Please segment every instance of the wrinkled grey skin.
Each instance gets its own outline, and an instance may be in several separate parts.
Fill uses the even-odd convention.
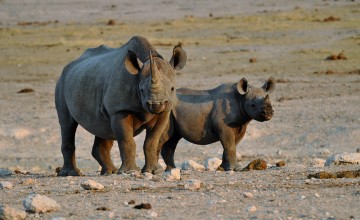
[[[101,174],[115,173],[117,171],[110,157],[110,151],[113,144],[113,140],[117,140],[122,164],[117,173],[140,169],[135,164],[136,146],[133,137],[145,129],[147,130],[144,144],[145,164],[142,171],[155,172],[158,168],[158,153],[157,148],[159,139],[169,119],[170,112],[176,99],[175,90],[175,74],[174,69],[182,69],[186,62],[186,55],[179,45],[173,49],[173,56],[169,62],[165,61],[156,51],[150,43],[143,37],[135,36],[122,46],[118,48],[110,48],[103,46],[86,50],[81,57],[67,65],[57,83],[55,93],[55,103],[61,129],[62,142],[61,149],[63,155],[64,163],[58,176],[74,176],[81,175],[75,161],[75,135],[78,124],[95,136],[92,152],[93,157],[97,160],[102,167]]]
[[[224,149],[223,153],[222,162],[218,170],[240,170],[236,156],[236,147],[245,134],[246,128],[252,119],[262,122],[270,120],[274,114],[269,95],[275,89],[275,82],[273,78],[269,78],[261,88],[257,88],[247,84],[247,80],[244,78],[237,83],[233,84],[224,84],[211,90],[195,90],[182,88],[177,90],[177,96],[178,100],[176,105],[172,111],[171,118],[167,127],[159,142],[159,151],[161,148],[161,154],[167,166],[167,170],[175,168],[174,159],[174,154],[178,141],[182,138],[195,144],[204,145],[220,141]]]

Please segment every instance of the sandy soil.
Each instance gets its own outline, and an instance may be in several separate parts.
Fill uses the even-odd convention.
[[[308,180],[307,175],[322,170],[356,170],[360,166],[313,167],[314,158],[326,159],[330,154],[337,152],[354,152],[359,148],[360,136],[360,4],[355,1],[305,1],[300,4],[295,1],[208,1],[150,1],[136,0],[123,5],[115,1],[90,1],[86,4],[80,2],[62,1],[0,1],[0,168],[29,171],[31,174],[18,174],[2,179],[16,184],[12,190],[0,190],[0,202],[22,209],[22,200],[31,192],[45,194],[59,202],[62,207],[60,211],[38,215],[30,214],[30,218],[40,217],[49,218],[56,216],[68,219],[92,218],[96,219],[119,218],[150,218],[153,211],[162,219],[174,218],[183,219],[238,219],[339,219],[360,218],[359,198],[360,186],[359,178]],[[64,66],[77,57],[87,48],[104,44],[115,47],[125,43],[132,35],[142,35],[147,37],[164,57],[170,58],[172,47],[180,41],[189,56],[186,67],[177,74],[177,87],[209,89],[226,82],[236,82],[245,76],[251,84],[259,85],[270,76],[277,78],[277,89],[271,96],[275,114],[271,121],[262,123],[252,122],[243,141],[238,146],[238,151],[242,156],[240,163],[245,166],[254,158],[262,158],[272,165],[281,160],[286,162],[285,167],[256,171],[234,173],[194,172],[182,176],[182,181],[166,182],[159,176],[151,180],[119,175],[100,177],[97,163],[91,156],[92,136],[80,128],[77,135],[77,163],[87,177],[54,178],[54,169],[62,165],[62,156],[60,150],[60,133],[54,103],[54,86]],[[203,163],[206,158],[216,157],[221,158],[222,148],[218,142],[204,147],[180,140],[175,157],[177,165],[188,159]],[[105,185],[106,190],[98,192],[83,190],[78,184],[86,178],[91,178]],[[204,186],[196,191],[183,190],[182,186],[187,179],[203,180]],[[137,210],[122,203],[132,200],[153,204],[151,211]],[[144,134],[137,136],[137,162],[140,167],[145,163],[142,148]],[[115,146],[112,153],[116,166],[121,164],[118,150]],[[342,53],[348,59],[326,60],[329,55]],[[29,178],[35,179],[35,183],[29,186],[22,182]],[[243,192],[253,192],[254,198],[244,198]],[[26,87],[35,91],[27,93],[17,93]],[[248,211],[251,205],[256,206],[256,212]],[[103,206],[108,208],[104,211],[96,209]],[[334,21],[324,21],[332,15]],[[255,58],[256,62],[250,63],[249,58]],[[112,18],[114,25],[107,25]]]

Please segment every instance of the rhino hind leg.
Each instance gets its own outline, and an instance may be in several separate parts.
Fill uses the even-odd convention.
[[[175,134],[168,140],[168,141],[164,143],[161,150],[161,154],[163,158],[166,165],[167,165],[166,169],[167,171],[172,169],[175,168],[176,168],[176,166],[174,162],[174,156],[177,145],[177,144],[181,138],[181,137]]]
[[[63,166],[59,173],[58,172],[58,176],[82,176],[81,172],[80,171],[76,166],[75,155],[75,135],[78,124],[70,115],[67,119],[62,118],[62,120],[60,120],[61,130],[62,141],[61,150],[63,156],[64,162]]]
[[[114,165],[110,154],[113,144],[114,140],[108,140],[95,136],[95,138],[92,150],[92,155],[98,162],[102,168],[101,171],[101,175],[105,175],[117,173],[117,169]]]

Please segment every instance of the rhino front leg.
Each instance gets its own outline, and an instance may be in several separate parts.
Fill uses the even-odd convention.
[[[169,121],[170,113],[171,112],[163,112],[163,113],[159,115],[154,126],[150,126],[153,128],[147,129],[144,145],[143,147],[144,151],[145,159],[145,164],[143,168],[142,167],[142,172],[149,172],[155,174],[162,172],[163,170],[161,167],[158,163],[159,153],[160,153],[159,142],[160,138],[164,131]]]
[[[63,154],[64,163],[62,168],[58,174],[58,176],[82,176],[81,172],[80,171],[76,166],[75,155],[75,135],[78,124],[73,118],[69,117],[70,119],[66,120],[62,120],[60,121],[62,142],[61,148],[62,156]]]
[[[120,168],[117,172],[118,174],[135,170],[140,170],[136,165],[135,161],[136,151],[136,146],[135,142],[133,138],[134,133],[133,122],[133,118],[131,114],[127,113],[122,114],[120,113],[112,117],[112,129],[114,133],[118,143],[120,153],[120,157],[122,161],[122,164]]]
[[[96,136],[94,142],[94,144],[92,150],[92,155],[98,162],[101,166],[102,167],[101,171],[101,175],[108,174],[112,174],[117,172],[117,170],[112,161],[110,154],[113,144],[114,140],[106,140]]]
[[[235,136],[231,130],[227,131],[221,131],[220,136],[220,141],[224,149],[222,159],[222,163],[219,167],[218,170],[222,170],[226,171],[233,170],[237,170],[240,166],[237,161],[236,152],[236,145]]]

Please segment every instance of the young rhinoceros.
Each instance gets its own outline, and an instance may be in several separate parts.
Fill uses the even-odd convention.
[[[220,141],[224,149],[222,159],[222,163],[218,169],[221,170],[240,170],[236,156],[236,147],[245,134],[246,128],[252,119],[261,122],[271,120],[274,111],[271,104],[269,94],[275,89],[275,82],[273,78],[269,78],[261,88],[254,87],[248,84],[247,79],[243,78],[238,83],[232,84],[223,84],[211,90],[197,90],[182,88],[177,90],[177,96],[178,100],[176,106],[173,108],[170,121],[166,129],[159,142],[159,150],[167,166],[167,170],[175,168],[174,159],[174,154],[178,141],[182,138],[195,144],[204,145]]]
[[[134,36],[127,43],[118,48],[111,48],[103,46],[86,50],[82,56],[65,67],[57,83],[55,93],[55,102],[61,128],[62,143],[61,148],[64,164],[58,176],[81,175],[75,161],[75,135],[78,124],[95,136],[92,154],[102,167],[101,174],[117,172],[110,156],[110,151],[113,144],[113,140],[117,140],[122,162],[119,172],[124,172],[138,169],[135,163],[136,147],[133,137],[145,129],[147,130],[144,146],[145,164],[143,168],[144,172],[155,172],[158,168],[158,162],[157,145],[170,117],[170,112],[176,100],[175,89],[175,69],[182,69],[186,62],[186,54],[179,45],[175,47],[170,62],[165,61],[162,57],[144,37]]]

